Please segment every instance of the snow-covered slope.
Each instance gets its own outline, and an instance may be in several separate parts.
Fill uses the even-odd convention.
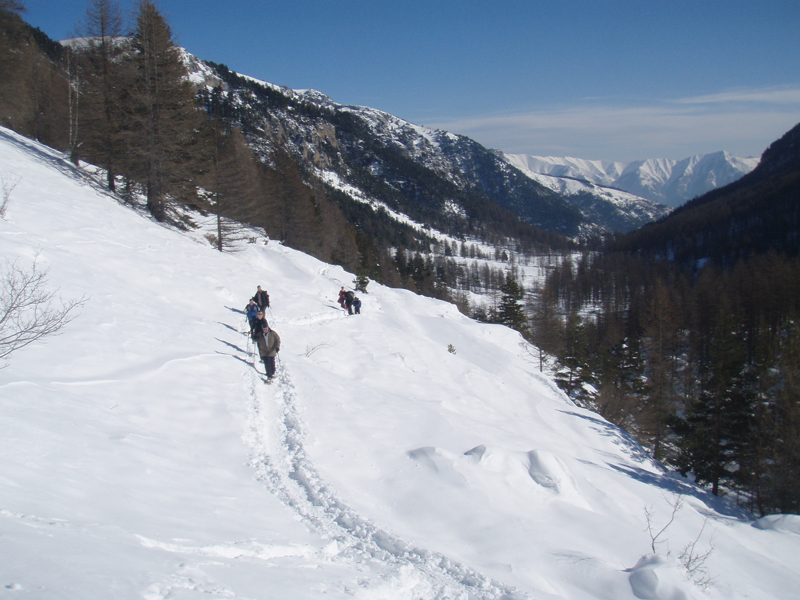
[[[0,255],[24,268],[35,259],[64,298],[88,298],[79,317],[59,335],[16,352],[0,377],[0,596],[12,598],[148,599],[232,598],[253,599],[612,599],[791,598],[800,584],[800,522],[790,515],[753,521],[743,512],[660,468],[632,439],[594,414],[574,406],[537,370],[519,336],[507,328],[474,323],[448,304],[370,283],[361,316],[347,317],[332,300],[353,275],[271,242],[247,244],[238,253],[220,254],[207,245],[200,230],[190,235],[165,228],[109,197],[58,153],[0,129],[0,177],[16,183],[0,231]],[[268,386],[257,373],[241,310],[258,283],[268,289],[272,302],[271,322],[282,338],[278,381]],[[693,543],[696,554],[712,550],[694,579],[713,578],[703,591],[679,562],[681,550]],[[675,511],[675,521],[652,543],[645,514],[655,536]]]
[[[540,157],[528,155],[510,154],[503,155],[510,163],[529,172],[556,177],[565,177],[590,182],[598,185],[616,188],[655,202],[676,207],[695,197],[733,182],[754,169],[759,162],[759,158],[737,158],[724,151],[710,154],[693,156],[682,160],[660,159],[651,159],[627,163],[576,159],[568,157]]]

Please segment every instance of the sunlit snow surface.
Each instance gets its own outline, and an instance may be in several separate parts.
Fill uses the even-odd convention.
[[[794,598],[800,586],[800,527],[796,516],[755,519],[660,468],[632,439],[596,415],[575,407],[542,375],[517,334],[503,327],[476,324],[445,303],[371,283],[360,316],[349,317],[333,302],[341,285],[351,286],[353,275],[270,241],[245,244],[238,253],[216,253],[199,232],[187,234],[159,225],[104,193],[58,153],[0,129],[0,177],[16,182],[0,232],[0,256],[23,267],[35,260],[64,299],[87,297],[79,317],[57,336],[19,351],[0,373],[0,598],[141,599],[235,598],[248,599],[590,599]],[[259,284],[271,293],[271,323],[282,337],[278,380],[267,386],[255,369],[242,309]],[[713,550],[703,565],[709,584],[695,585],[677,558],[694,541],[698,552]],[[678,499],[683,505],[652,551],[644,511],[651,511],[654,534],[667,523]]]

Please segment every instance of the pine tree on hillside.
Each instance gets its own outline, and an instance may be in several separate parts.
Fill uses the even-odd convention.
[[[500,286],[501,297],[499,306],[497,310],[497,322],[508,326],[522,333],[527,333],[528,329],[527,321],[528,321],[524,306],[521,302],[524,299],[525,291],[511,272],[505,275],[505,282]]]
[[[608,303],[601,314],[595,319],[594,324],[590,319],[587,327],[589,340],[588,345],[595,348],[590,361],[593,384],[599,385],[599,392],[595,398],[596,408],[601,415],[613,423],[631,430],[635,424],[635,417],[640,405],[644,367],[637,339],[629,334],[629,324],[625,320],[631,316],[613,309]]]
[[[707,358],[701,372],[700,394],[687,405],[685,418],[676,420],[675,430],[682,436],[680,443],[681,453],[677,461],[682,470],[690,470],[695,473],[699,481],[712,484],[712,493],[719,496],[723,486],[736,486],[747,475],[741,468],[747,461],[749,429],[749,418],[753,411],[752,387],[744,353],[735,325],[730,316],[723,311],[718,318],[713,337],[705,341],[708,347]]]
[[[772,436],[773,445],[771,469],[772,485],[770,492],[770,504],[772,509],[784,513],[800,514],[800,325],[794,325],[785,339],[778,371],[781,385],[776,398],[775,408],[772,413],[770,432]]]
[[[134,51],[130,63],[133,68],[130,78],[130,86],[124,102],[125,112],[126,148],[130,161],[129,165],[134,177],[144,183],[148,209],[158,221],[166,220],[168,198],[190,197],[192,193],[192,169],[196,138],[200,123],[193,86],[186,77],[186,71],[168,25],[150,0],[140,0],[132,44]]]
[[[85,20],[79,33],[88,39],[88,47],[79,55],[83,66],[80,103],[79,138],[81,142],[81,154],[106,170],[108,189],[115,191],[115,177],[122,144],[121,129],[120,93],[126,86],[120,66],[124,48],[120,40],[124,33],[124,23],[119,5],[111,0],[92,0],[86,11]]]
[[[560,348],[561,352],[558,356],[559,368],[555,376],[557,383],[570,397],[575,398],[579,393],[583,385],[591,378],[589,362],[587,354],[587,341],[586,328],[582,320],[576,311],[572,311],[567,315],[564,327],[563,340]]]
[[[664,457],[663,445],[668,433],[667,425],[677,406],[678,368],[680,348],[679,338],[680,316],[672,292],[663,280],[657,279],[643,315],[647,383],[641,417],[642,434],[651,443],[653,457],[661,461]]]
[[[539,367],[540,371],[544,370],[544,353],[556,356],[561,354],[563,338],[562,330],[563,326],[556,309],[556,303],[553,298],[551,289],[545,284],[545,288],[535,295],[535,299],[529,301],[527,309],[530,319],[530,328],[531,339],[538,349]]]
[[[794,323],[784,331],[778,333],[773,340],[776,359],[768,362],[773,366],[760,378],[762,391],[755,415],[758,425],[757,435],[751,442],[751,454],[753,466],[753,480],[751,484],[755,506],[759,514],[780,513],[800,514],[800,325]]]
[[[215,242],[218,250],[222,252],[236,241],[244,237],[242,223],[251,223],[256,221],[258,197],[261,192],[260,184],[259,169],[252,152],[239,129],[235,128],[229,130],[220,120],[209,123],[209,135],[212,139],[209,144],[211,148],[210,170],[204,180],[203,186],[211,195],[210,211],[216,216],[217,233]]]

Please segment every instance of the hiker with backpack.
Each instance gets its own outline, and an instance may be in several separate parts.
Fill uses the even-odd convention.
[[[259,308],[255,301],[251,298],[248,304],[245,308],[245,313],[248,320],[250,331],[252,335],[257,317],[258,312]]]
[[[361,303],[360,299],[356,296],[354,299],[353,304],[353,308],[355,312],[356,315],[360,314]]]
[[[349,315],[354,314],[352,309],[355,295],[352,291],[345,291],[345,297],[344,306],[347,310]]]
[[[276,357],[280,349],[281,341],[279,335],[273,330],[269,326],[265,318],[256,339],[260,356],[264,364],[267,378],[270,380],[274,377],[276,369],[275,362]]]
[[[263,311],[270,307],[269,297],[268,293],[264,290],[263,291],[260,285],[257,286],[257,291],[254,296],[253,299],[260,309]]]
[[[345,309],[345,304],[346,292],[344,286],[342,286],[339,293],[337,301],[341,308]]]

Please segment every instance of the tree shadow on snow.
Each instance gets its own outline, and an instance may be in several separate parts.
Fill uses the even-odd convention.
[[[658,487],[668,492],[683,496],[694,497],[717,513],[732,518],[745,521],[753,520],[748,512],[729,501],[714,495],[692,482],[682,477],[679,473],[671,472],[663,465],[651,457],[644,448],[629,433],[598,416],[571,411],[559,411],[589,421],[601,435],[613,438],[624,448],[634,461],[641,463],[649,462],[661,470],[661,474],[644,469],[616,464],[606,463],[611,468],[641,482]]]
[[[75,165],[65,158],[55,156],[41,149],[36,142],[26,139],[20,139],[14,135],[0,131],[0,138],[21,149],[37,161],[55,169],[64,174],[86,180],[85,175]]]
[[[234,308],[227,306],[225,306],[225,308],[232,312],[242,315],[245,315],[245,311],[240,309]]]
[[[54,169],[84,185],[91,187],[96,192],[111,198],[123,205],[136,209],[131,202],[127,202],[118,195],[110,190],[92,174],[84,170],[70,161],[65,153],[52,149],[48,152],[40,147],[38,142],[22,137],[22,139],[13,134],[0,131],[0,138],[14,145],[24,151],[34,160]]]
[[[590,422],[598,433],[606,437],[614,438],[621,447],[626,450],[629,456],[635,461],[641,463],[647,462],[653,460],[644,448],[629,433],[615,425],[599,417],[572,411],[560,410],[559,412],[580,418]]]
[[[725,499],[714,495],[695,484],[683,478],[677,473],[658,474],[641,469],[606,463],[613,469],[643,483],[660,488],[668,492],[676,495],[696,498],[715,512],[724,516],[743,521],[752,521],[752,516],[746,510]]]

